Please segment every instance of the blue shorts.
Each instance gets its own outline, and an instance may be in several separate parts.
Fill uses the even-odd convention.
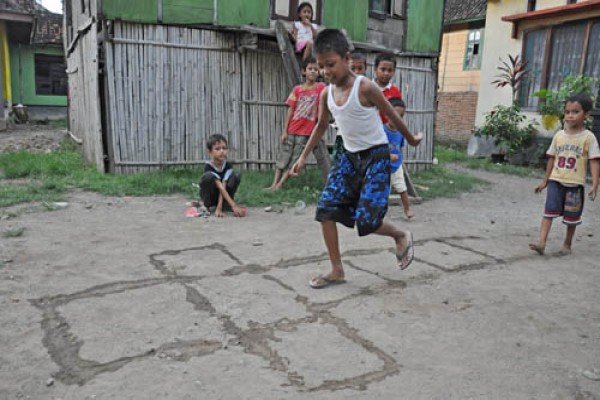
[[[390,193],[390,165],[389,146],[386,144],[373,147],[363,151],[352,153],[346,150],[340,154],[330,170],[327,183],[317,204],[316,220],[321,222],[331,220],[352,228],[356,225],[360,236],[367,235],[375,231],[381,226],[388,207],[388,197]]]
[[[580,185],[572,187],[565,186],[558,182],[550,180],[547,187],[547,195],[544,214],[544,217],[553,218],[563,216],[563,223],[570,225],[579,225],[582,221],[581,216],[582,216],[584,201],[584,187]]]

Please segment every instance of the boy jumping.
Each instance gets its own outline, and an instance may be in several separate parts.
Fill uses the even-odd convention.
[[[387,203],[390,190],[390,155],[388,143],[377,109],[382,110],[402,133],[410,145],[417,146],[422,139],[422,134],[412,134],[376,85],[367,78],[353,74],[349,67],[350,56],[348,43],[343,33],[336,29],[324,29],[317,37],[315,43],[318,63],[330,85],[321,94],[318,122],[304,150],[292,168],[291,174],[296,175],[301,171],[312,148],[321,140],[331,116],[335,118],[343,139],[345,150],[331,168],[327,184],[322,193],[317,205],[316,220],[320,222],[332,269],[329,274],[317,276],[309,281],[312,288],[322,288],[333,284],[345,282],[338,240],[337,222],[351,228],[356,224],[360,236],[374,233],[394,238],[399,269],[406,269],[412,261],[414,255],[412,234],[398,229],[383,220],[387,210]]]
[[[600,170],[600,151],[598,143],[593,133],[585,129],[584,124],[593,106],[591,98],[583,93],[568,98],[565,103],[564,117],[565,129],[556,133],[547,152],[548,159],[545,178],[535,189],[535,193],[539,193],[548,187],[545,209],[540,228],[539,243],[529,243],[529,248],[542,255],[544,255],[547,238],[551,228],[553,218],[563,216],[563,223],[567,225],[567,230],[563,246],[558,254],[567,255],[571,253],[572,241],[577,225],[581,224],[584,201],[584,188],[586,180],[586,167],[589,159],[592,181],[592,187],[588,194],[592,201],[596,198],[598,189]]]

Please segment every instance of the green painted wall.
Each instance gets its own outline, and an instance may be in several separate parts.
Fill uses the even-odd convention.
[[[35,54],[64,55],[63,50],[59,47],[48,47],[21,45],[10,43],[10,50],[11,76],[11,83],[13,98],[13,104],[21,103],[25,105],[40,106],[67,106],[67,96],[47,95],[37,95],[35,88],[35,79],[34,58]]]
[[[102,0],[102,12],[105,17],[109,19],[119,19],[127,21],[138,22],[156,23],[158,20],[158,0]]]
[[[213,0],[158,0],[162,2],[162,7],[163,13],[162,22],[166,24],[185,24],[208,23],[213,23],[214,11]]]
[[[408,11],[407,15],[408,23],[406,45],[406,51],[412,52],[431,53],[438,53],[440,49],[440,45],[443,13],[444,4],[444,0],[408,0]]]
[[[217,24],[234,26],[245,25],[253,25],[259,27],[268,28],[270,21],[270,0],[217,0]]]
[[[367,37],[368,10],[369,0],[354,0],[350,7],[348,0],[325,0],[323,3],[323,25],[329,28],[334,28],[345,29],[348,35],[352,40],[365,42]]]

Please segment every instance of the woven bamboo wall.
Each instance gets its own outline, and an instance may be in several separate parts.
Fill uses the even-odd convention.
[[[169,165],[185,165],[202,164],[206,159],[205,140],[211,133],[223,133],[229,140],[231,161],[250,169],[272,168],[279,148],[279,139],[287,109],[284,102],[291,89],[286,82],[282,59],[274,39],[259,37],[257,48],[238,50],[241,33],[168,26],[114,22],[112,39],[104,42],[104,51],[106,60],[105,87],[106,132],[111,170],[118,173],[131,173]],[[399,58],[396,81],[401,84],[408,107],[406,119],[412,130],[426,132],[426,140],[417,148],[408,150],[406,163],[424,166],[432,161],[434,108],[436,78],[429,58]],[[328,143],[333,143],[333,132],[329,132],[327,138]]]

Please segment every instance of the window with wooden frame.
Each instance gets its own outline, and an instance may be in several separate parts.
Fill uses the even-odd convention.
[[[404,18],[406,12],[405,9],[406,0],[369,0],[369,16],[374,18],[383,19],[390,17]]]
[[[297,10],[299,5],[305,1],[311,4],[313,9],[313,22],[320,25],[322,20],[322,6],[323,0],[271,0],[271,19],[276,20],[297,21]]]
[[[537,108],[539,99],[533,95],[541,89],[557,90],[566,76],[582,74],[600,79],[600,20],[596,19],[570,23],[528,31],[524,35],[522,55],[523,60],[527,62],[527,73],[521,85],[519,93],[519,102],[522,107],[530,109]]]
[[[35,54],[34,58],[35,74],[35,87],[37,95],[58,95],[63,96],[67,95],[67,91],[68,81],[66,71],[66,64],[63,57],[59,56],[43,54]]]
[[[535,11],[536,9],[536,5],[537,1],[535,0],[527,0],[527,10],[528,12]]]
[[[483,45],[483,29],[474,29],[467,32],[467,41],[463,65],[463,70],[479,70],[481,66],[481,62]]]
[[[567,0],[567,4],[573,4],[577,3],[577,0]]]

